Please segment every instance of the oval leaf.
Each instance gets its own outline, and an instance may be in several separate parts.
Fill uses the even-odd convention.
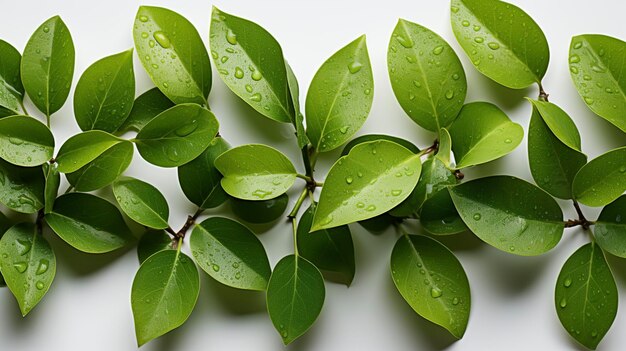
[[[24,95],[24,88],[22,84],[20,72],[21,54],[12,45],[0,39],[0,57],[2,57],[2,65],[0,65],[0,116],[15,115],[20,113]]]
[[[427,232],[434,235],[448,235],[461,233],[467,231],[468,229],[456,209],[452,200],[448,189],[442,189],[425,201],[420,212],[420,223]]]
[[[45,178],[41,167],[21,167],[10,164],[0,159],[0,202],[12,210],[17,212],[26,213],[35,213],[44,207],[44,196]]]
[[[558,106],[547,101],[540,101],[528,99],[536,109],[552,133],[564,144],[577,151],[581,151],[581,140],[579,132],[575,124],[567,113]]]
[[[108,149],[89,163],[74,172],[66,174],[67,179],[76,191],[86,192],[96,190],[108,185],[114,181],[127,169],[131,162],[134,151],[132,143],[128,141],[122,141]]]
[[[452,142],[451,137],[449,131],[445,128],[441,128],[439,131],[438,149],[436,155],[437,158],[443,162],[446,167],[450,167],[451,162],[450,157],[452,153]]]
[[[158,189],[151,185],[140,180],[128,177],[123,177],[113,183],[113,192],[123,212],[136,222],[145,226],[156,229],[163,229],[168,228],[169,208],[165,198]]]
[[[143,234],[138,243],[137,249],[138,259],[141,264],[151,256],[156,253],[165,250],[169,249],[173,249],[172,245],[173,241],[171,237],[163,230],[149,230]]]
[[[231,197],[230,201],[232,213],[244,221],[255,224],[262,224],[272,222],[281,217],[285,211],[289,203],[289,198],[287,194],[283,194],[278,197],[268,200],[257,201],[243,200]]]
[[[626,195],[622,195],[615,201],[604,207],[597,220],[594,227],[594,231],[596,242],[604,251],[619,257],[626,258]]]
[[[174,106],[174,103],[170,100],[157,88],[152,88],[142,94],[134,100],[130,113],[118,130],[118,132],[125,132],[131,130],[138,132],[149,122],[155,117],[164,111]]]
[[[51,212],[55,201],[58,195],[58,191],[60,184],[60,175],[56,164],[45,164],[42,166],[45,179],[44,194],[44,213],[48,213]]]
[[[97,158],[110,148],[124,141],[124,140],[102,131],[93,130],[81,133],[70,137],[61,147],[55,160],[58,165],[58,170],[63,173],[71,173],[77,171]]]
[[[419,148],[409,141],[401,138],[389,135],[379,134],[366,134],[353,139],[349,142],[346,145],[342,151],[341,156],[345,156],[357,145],[367,142],[379,140],[385,140],[393,142],[402,146],[416,154],[420,152]]]
[[[587,164],[582,167],[576,175],[573,182],[573,194],[575,199],[588,206],[595,206],[595,207],[607,205],[616,199],[626,191],[626,147],[622,147],[608,152],[592,160]]]
[[[54,138],[51,132],[45,125],[33,118],[28,116],[11,116],[0,119],[0,157],[5,160],[16,165],[21,166],[29,167],[41,165],[51,159],[54,151]]]

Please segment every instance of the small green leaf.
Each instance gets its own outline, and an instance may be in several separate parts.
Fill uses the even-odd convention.
[[[558,106],[550,102],[533,100],[527,98],[536,109],[552,133],[564,144],[570,148],[580,152],[581,151],[581,140],[579,132],[575,124],[567,113]]]
[[[299,148],[301,149],[308,145],[310,142],[306,133],[304,123],[304,117],[300,110],[299,93],[299,87],[297,79],[294,73],[288,63],[286,63],[287,73],[287,77],[295,115],[293,123],[296,130],[296,135]]]
[[[314,218],[311,231],[317,231],[371,218],[386,212],[398,205],[407,198],[415,187],[420,176],[421,166],[420,156],[393,142],[381,140],[359,144],[354,147],[347,156],[340,158],[330,170],[324,184],[317,209]]]
[[[449,127],[461,109],[465,100],[467,89],[466,76],[462,65],[457,55],[444,39],[428,29],[415,23],[400,19],[395,28],[388,47],[387,62],[392,88],[399,103],[412,120],[425,129],[436,132],[441,128]]]
[[[134,140],[142,157],[152,164],[162,167],[177,167],[191,161],[200,155],[209,145],[218,132],[219,124],[212,112],[196,104],[179,104],[161,113],[143,127]]]
[[[21,63],[21,75],[25,90],[37,108],[47,116],[51,115],[62,107],[68,97],[74,72],[75,53],[74,46],[69,30],[59,16],[54,16],[46,21],[33,33],[25,47]]]
[[[555,294],[555,307],[559,318],[563,326],[573,338],[589,349],[595,349],[610,328],[616,316],[618,304],[618,294],[617,287],[610,269],[600,248],[593,242],[583,246],[570,256],[561,269],[556,285]]]
[[[128,177],[123,177],[113,183],[113,192],[123,212],[136,222],[145,226],[156,229],[163,229],[168,228],[169,208],[166,200],[159,190],[153,186],[147,183],[137,179]]]
[[[5,233],[12,225],[11,221],[3,214],[5,213],[0,212],[0,240]],[[6,283],[4,277],[3,278],[1,271],[0,274],[0,287],[5,287]]]
[[[380,234],[384,232],[389,228],[395,224],[393,223],[398,223],[398,218],[392,216],[387,213],[384,213],[380,215],[366,220],[359,221],[358,223],[364,228],[371,233],[376,235]]]
[[[128,116],[121,126],[119,127],[118,132],[125,132],[131,130],[138,132],[149,122],[155,117],[166,110],[174,106],[174,103],[170,100],[157,88],[153,88],[145,92],[135,99],[130,112]]]
[[[180,251],[172,250],[166,250],[155,253],[142,263],[134,279],[131,294],[131,302],[135,325],[135,329],[138,347],[180,326],[187,320],[194,308],[199,294],[200,284],[197,268],[191,259]]]
[[[97,129],[112,133],[117,130],[128,116],[132,108],[135,91],[135,80],[133,68],[133,49],[106,57],[88,67],[78,81],[74,95],[74,109],[76,120],[80,128],[84,131]]]
[[[452,151],[452,142],[450,134],[448,130],[442,127],[439,131],[439,141],[438,150],[435,156],[440,160],[441,160],[446,167],[450,167],[451,162],[450,158]]]
[[[291,161],[279,151],[271,147],[259,144],[248,144],[231,149],[221,154],[215,161],[215,167],[225,176],[221,181],[222,188],[231,196],[246,200],[268,200],[279,196],[284,193],[293,185],[297,173]]]
[[[195,103],[207,106],[207,100],[211,87],[212,75],[209,57],[203,42],[195,27],[185,18],[179,14],[165,8],[146,6],[141,6],[137,12],[133,32],[134,43],[140,60],[155,85],[172,101],[177,104],[186,103]]]
[[[51,247],[43,236],[37,232],[35,225],[30,223],[20,223],[10,228],[0,239],[0,267],[7,285],[17,300],[19,304],[22,315],[26,316],[39,302],[48,291],[56,273],[56,259]]]
[[[21,107],[23,100],[25,94],[21,79],[20,72],[21,55],[13,46],[5,41],[0,40],[0,57],[2,57],[2,65],[0,65],[0,116],[15,115],[22,111]]]
[[[134,151],[132,143],[128,141],[121,141],[121,142],[109,148],[93,160],[75,172],[65,174],[67,178],[76,191],[86,192],[96,190],[108,185],[114,181],[127,169],[131,162]]]
[[[342,151],[341,156],[345,156],[357,145],[371,141],[384,140],[393,142],[402,146],[409,150],[415,154],[420,152],[419,148],[409,141],[401,138],[389,135],[379,134],[367,134],[358,137],[354,139],[347,143]]]
[[[35,213],[44,207],[44,193],[45,181],[44,174],[41,167],[21,167],[13,165],[0,159],[0,202],[13,211],[24,213]]]
[[[560,114],[551,114],[547,111],[540,112],[539,108],[535,106],[531,117],[528,134],[528,155],[531,173],[537,185],[555,197],[566,199],[572,199],[572,183],[577,172],[587,161],[587,157],[579,151],[567,145],[555,134],[546,121],[551,120],[553,124],[563,127],[567,125],[562,118],[557,118]]]
[[[521,89],[529,86],[534,83],[540,83],[546,72],[550,56],[548,44],[544,34],[538,25],[531,17],[518,7],[507,2],[496,0],[451,0],[451,20],[454,33],[458,41],[476,68],[487,77],[504,86],[515,89]]]
[[[435,235],[447,235],[458,234],[467,231],[468,229],[459,214],[451,198],[449,190],[443,188],[425,201],[420,212],[420,222],[423,228],[429,233]]]
[[[267,289],[267,306],[270,318],[274,326],[279,333],[285,345],[290,343],[305,333],[314,323],[321,311],[325,297],[325,289],[322,275],[314,265],[301,256],[289,255],[279,261],[273,271]]]
[[[587,164],[582,167],[576,175],[573,182],[573,195],[576,200],[588,206],[592,206],[597,207],[607,205],[616,199],[626,191],[626,147],[622,147],[608,152],[592,160]]]
[[[495,176],[473,180],[450,188],[451,197],[461,217],[470,230],[486,243],[506,252],[524,256],[530,256],[542,254],[553,248],[560,240],[564,230],[563,217],[561,209],[554,199],[546,193],[533,185],[515,177],[503,176]]]
[[[219,217],[212,217],[195,226],[191,237],[190,244],[195,260],[202,269],[213,278],[224,285],[240,289],[264,291],[267,287],[271,272],[271,268],[264,247],[255,234],[246,227],[239,223],[230,219]]]
[[[244,200],[235,198],[230,198],[231,210],[237,217],[249,223],[258,224],[262,224],[272,222],[281,217],[285,211],[289,203],[289,198],[286,193],[272,199],[259,201]]]
[[[45,164],[42,166],[45,179],[44,194],[44,212],[47,213],[51,212],[55,201],[58,195],[58,191],[60,184],[60,175],[56,163],[51,164]]]
[[[307,125],[307,134],[311,141],[318,151],[325,152],[336,148],[348,141],[361,127],[367,118],[373,102],[373,76],[365,36],[361,36],[335,53],[322,65],[313,78],[306,97],[305,109]]]
[[[201,155],[190,162],[183,165],[178,168],[178,177],[179,183],[186,197],[194,204],[203,209],[217,207],[226,201],[228,197],[222,188],[220,183],[222,176],[215,166],[215,159],[231,147],[222,137],[215,137]]]
[[[626,42],[609,36],[587,34],[573,37],[570,46],[569,64],[572,79],[580,95],[589,108],[595,113],[626,132],[626,77],[622,74],[626,68],[624,58],[626,47]]]
[[[40,165],[46,162],[52,158],[55,143],[54,138],[51,132],[45,125],[33,118],[28,116],[12,116],[0,118],[0,157],[9,162],[19,166],[31,167]]]
[[[92,162],[106,151],[114,146],[124,142],[124,139],[116,137],[106,132],[95,130],[81,133],[70,137],[61,147],[55,159],[58,166],[59,172],[66,173],[70,173],[75,172]]]
[[[511,121],[507,115],[494,104],[483,102],[474,102],[464,106],[458,117],[449,130],[456,162],[456,168],[461,169],[495,160],[513,151],[522,142],[524,131],[520,125]]]
[[[405,235],[399,238],[393,249],[391,256],[391,267],[392,277],[396,287],[402,296],[417,314],[432,322],[445,328],[456,338],[462,338],[465,332],[469,318],[471,301],[470,288],[468,280],[464,270],[459,261],[450,250],[436,240],[420,235]]]
[[[280,45],[273,36],[260,26],[248,20],[231,15],[213,7],[212,18],[210,28],[210,44],[213,61],[224,83],[238,96],[261,114],[266,117],[279,122],[290,123],[294,120],[294,109],[289,86],[287,68]]]
[[[114,205],[107,201],[94,195],[83,193],[69,193],[59,197],[55,202],[52,212],[45,214],[45,220],[56,234],[73,247],[81,251],[89,253],[103,253],[113,251],[126,245],[132,238],[130,230],[124,221],[120,212]]]
[[[140,264],[147,260],[151,256],[156,253],[164,250],[173,249],[172,244],[173,242],[171,237],[163,230],[156,230],[150,229],[145,232],[140,239],[138,243],[137,250],[138,257]]]
[[[605,251],[619,257],[626,258],[626,195],[622,195],[616,200],[604,207],[597,220],[594,227],[594,236],[598,245]]]

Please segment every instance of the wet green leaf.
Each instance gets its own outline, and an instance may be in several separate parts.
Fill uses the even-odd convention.
[[[5,213],[0,212],[0,240],[5,233],[12,225],[12,224],[8,218],[3,214]],[[4,278],[0,272],[0,287],[5,287],[6,285]]]
[[[95,130],[77,134],[69,138],[61,147],[55,159],[58,166],[59,172],[66,173],[76,172],[80,169],[96,159],[106,151],[115,146],[125,141],[125,140],[114,136],[106,132]]]
[[[424,230],[434,235],[447,235],[458,234],[467,231],[468,229],[459,214],[451,198],[449,190],[443,189],[437,192],[424,202],[420,214],[420,222]]]
[[[435,156],[440,160],[449,168],[451,163],[450,157],[452,152],[452,142],[450,134],[448,130],[442,127],[439,131],[438,150]]]
[[[581,152],[581,140],[579,132],[575,124],[567,113],[558,106],[550,102],[527,99],[537,110],[537,111],[553,134],[564,144],[570,148]]]
[[[60,175],[56,163],[52,164],[44,164],[42,167],[45,179],[44,192],[44,212],[47,213],[51,212],[55,201],[57,197],[60,184]]]
[[[134,178],[126,177],[122,177],[113,183],[113,192],[123,212],[136,222],[145,226],[156,229],[163,229],[168,228],[169,207],[165,198],[157,188],[143,181]]]
[[[41,165],[51,159],[53,154],[55,142],[52,133],[45,125],[33,118],[28,116],[12,116],[0,118],[0,157],[5,160],[15,165],[29,167]]]
[[[576,200],[588,206],[595,206],[595,207],[607,205],[616,199],[626,191],[626,147],[622,147],[608,152],[592,160],[587,164],[582,167],[576,175],[573,182],[573,195]]]
[[[105,151],[93,160],[76,171],[66,174],[67,179],[76,191],[86,192],[96,190],[108,185],[114,181],[127,169],[131,162],[134,151],[132,143],[128,141],[122,141],[116,144]]]
[[[157,88],[153,88],[145,92],[135,99],[130,112],[128,116],[121,126],[119,127],[118,132],[125,132],[131,130],[138,132],[149,122],[155,117],[164,111],[174,106],[174,103],[170,100]]]
[[[0,202],[13,211],[24,213],[34,213],[44,207],[44,196],[45,178],[41,167],[21,167],[13,165],[0,159]]]
[[[259,201],[245,200],[234,198],[230,198],[231,208],[232,212],[239,218],[249,223],[260,224],[272,222],[281,217],[285,211],[289,203],[289,198],[286,193],[272,199]]]
[[[296,130],[296,135],[299,148],[301,149],[308,145],[310,141],[309,140],[305,130],[304,121],[304,117],[300,110],[299,93],[299,87],[297,79],[294,73],[288,63],[286,63],[287,73],[287,77],[291,96],[294,110],[294,119],[293,123]]]
[[[420,152],[419,148],[409,141],[401,138],[389,135],[379,134],[366,134],[353,139],[347,143],[342,151],[341,156],[345,156],[357,145],[367,142],[379,140],[385,140],[393,142],[402,146],[416,154]]]
[[[138,243],[137,250],[138,257],[140,264],[146,260],[151,256],[156,253],[164,250],[173,249],[172,244],[173,242],[171,237],[163,230],[157,230],[149,229],[143,234]]]
[[[23,100],[25,94],[21,79],[20,71],[21,55],[18,50],[6,41],[0,40],[0,57],[2,57],[2,65],[0,65],[0,116],[16,115],[20,113]]]
[[[594,227],[594,235],[596,242],[604,251],[619,257],[626,258],[626,195],[622,195],[616,200],[604,207],[597,220]]]

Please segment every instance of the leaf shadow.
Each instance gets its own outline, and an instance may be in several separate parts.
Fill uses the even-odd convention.
[[[538,256],[530,257],[519,256],[504,252],[494,248],[488,247],[488,249],[499,251],[489,257],[489,264],[483,266],[484,274],[490,277],[493,282],[493,288],[504,292],[507,296],[520,295],[533,286],[536,282],[540,280],[541,273],[548,267],[548,262],[550,259],[550,255],[546,254]]]
[[[45,303],[38,304],[27,316],[23,317],[22,316],[17,302],[7,287],[1,288],[7,296],[2,303],[13,306],[7,309],[8,313],[4,316],[4,321],[2,324],[2,328],[4,329],[5,335],[11,335],[19,339],[23,334],[26,338],[34,330],[36,325],[44,323],[42,319],[49,317],[42,313],[37,313],[39,309],[45,308]]]
[[[211,298],[215,299],[220,309],[233,316],[245,316],[255,314],[263,313],[266,311],[265,302],[265,295],[263,292],[243,290],[226,286],[203,274],[203,288],[209,291]]]
[[[464,231],[466,232],[451,235],[447,235],[431,236],[436,240],[443,244],[449,249],[454,252],[465,251],[474,251],[479,249],[484,246],[484,242],[475,235],[468,231]]]
[[[481,74],[480,73],[480,78],[477,83],[480,87],[479,91],[484,91],[486,96],[490,96],[490,101],[502,109],[512,109],[517,107],[522,104],[526,103],[525,97],[533,96],[532,92],[535,86],[533,86],[522,89],[512,89],[501,85]]]

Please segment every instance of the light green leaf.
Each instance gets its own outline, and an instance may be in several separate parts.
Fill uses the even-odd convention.
[[[461,169],[495,160],[513,151],[522,142],[524,131],[520,125],[511,121],[505,113],[493,104],[484,102],[474,102],[464,106],[458,117],[449,130],[456,162],[456,168]]]
[[[370,111],[373,100],[373,76],[365,36],[361,36],[335,53],[320,68],[315,75],[308,90],[305,106],[307,126],[307,134],[313,145],[319,152],[326,152],[336,148],[348,141],[363,125]]]
[[[69,30],[59,16],[54,16],[46,21],[33,33],[25,47],[21,63],[21,75],[25,90],[37,108],[48,117],[61,108],[67,99],[71,86],[74,70],[75,54],[74,45]]]
[[[196,104],[179,104],[161,113],[143,127],[134,140],[141,155],[146,161],[161,167],[177,167],[191,161],[200,155],[208,146],[219,130],[219,123],[212,112]]]
[[[459,214],[451,198],[449,190],[443,188],[425,201],[420,212],[420,222],[423,228],[429,233],[435,235],[447,235],[458,234],[467,231],[468,229]]]
[[[294,73],[288,63],[286,62],[287,73],[287,77],[288,83],[293,105],[294,111],[294,119],[293,123],[296,130],[296,135],[299,148],[301,149],[308,145],[310,142],[306,133],[304,123],[304,117],[300,110],[299,93],[299,87],[297,79]]]
[[[379,134],[366,134],[353,139],[347,143],[342,151],[341,156],[348,155],[351,150],[357,145],[367,142],[380,140],[384,140],[396,143],[404,147],[412,152],[416,154],[420,152],[419,148],[409,141],[401,138],[389,135]]]
[[[163,230],[157,230],[149,229],[143,234],[138,243],[137,250],[138,257],[140,264],[142,263],[155,253],[165,250],[172,249],[173,239]]]
[[[437,241],[428,237],[420,235],[405,235],[399,238],[393,249],[391,256],[391,270],[393,280],[399,292],[416,313],[428,320],[447,329],[453,336],[460,339],[464,335],[469,318],[471,302],[470,287],[465,271],[458,260],[451,251]]]
[[[594,235],[596,242],[604,251],[619,257],[626,258],[626,195],[622,195],[616,200],[604,207],[597,220],[594,227]]]
[[[15,165],[29,167],[41,165],[51,159],[53,154],[55,142],[52,133],[45,125],[33,118],[28,116],[12,116],[0,118],[0,157],[5,160]]]
[[[166,250],[155,253],[142,263],[134,279],[131,294],[131,302],[134,318],[136,335],[138,347],[182,325],[188,318],[194,308],[199,294],[200,284],[197,268],[190,258],[178,250]]]
[[[592,160],[587,164],[582,167],[576,175],[573,182],[573,195],[576,200],[588,206],[592,206],[597,207],[607,205],[616,199],[626,191],[626,147],[622,147],[608,152]]]
[[[289,203],[289,198],[286,193],[272,199],[259,201],[243,200],[232,197],[230,198],[231,210],[237,217],[249,223],[258,224],[262,224],[272,222],[282,217]]]
[[[213,278],[224,285],[240,289],[265,291],[272,271],[264,247],[255,234],[246,227],[239,223],[230,219],[219,217],[212,217],[195,226],[191,237],[190,244],[195,260],[202,269]]]
[[[279,151],[271,147],[259,144],[248,144],[231,149],[221,154],[215,161],[215,167],[225,176],[221,181],[222,188],[230,195],[245,200],[268,200],[279,196],[284,193],[293,185],[297,173],[291,161]]]
[[[55,202],[52,212],[45,214],[45,220],[56,234],[73,247],[81,251],[89,253],[104,253],[118,249],[126,245],[132,238],[130,230],[124,221],[121,214],[117,208],[109,202],[94,195],[83,193],[69,193],[59,197]]]
[[[124,142],[124,139],[116,137],[106,132],[95,130],[77,134],[69,138],[61,147],[55,159],[58,166],[59,172],[66,173],[71,173],[77,171],[97,158],[106,151],[114,146]]]
[[[123,212],[136,222],[145,226],[156,229],[163,229],[168,228],[169,208],[165,198],[158,189],[151,185],[138,179],[127,177],[122,177],[113,183],[113,192]]]
[[[305,333],[314,323],[321,311],[325,297],[325,289],[322,275],[314,265],[301,256],[289,255],[280,260],[272,272],[267,291],[267,306],[270,318],[276,329],[279,333],[285,345],[290,343]]]
[[[443,162],[446,167],[450,167],[451,162],[450,158],[452,151],[452,142],[450,134],[448,130],[442,127],[439,131],[439,141],[438,150],[436,154],[436,158]]]
[[[13,165],[0,159],[0,202],[13,211],[24,213],[35,213],[39,210],[44,207],[44,193],[45,181],[44,174],[41,167],[21,167]]]
[[[5,41],[0,40],[0,57],[2,57],[2,65],[0,65],[0,116],[15,115],[22,111],[21,107],[23,100],[25,94],[21,79],[20,71],[21,55],[13,46]]]
[[[132,143],[128,141],[121,141],[121,142],[109,148],[100,155],[90,162],[76,171],[66,174],[66,178],[76,191],[86,192],[96,190],[108,185],[114,181],[127,169],[131,162],[134,151]]]
[[[567,113],[558,106],[552,103],[545,101],[532,100],[527,98],[527,99],[536,109],[552,133],[554,135],[564,144],[570,148],[580,152],[581,151],[581,140],[579,132],[575,124]]]
[[[359,144],[354,147],[347,156],[341,157],[330,170],[324,183],[319,202],[314,218],[311,231],[317,231],[371,218],[377,216],[390,210],[406,199],[415,187],[420,176],[421,168],[420,156],[393,142],[381,140]]]
[[[389,43],[387,58],[387,62],[392,88],[399,103],[412,120],[425,129],[436,132],[441,128],[449,127],[461,109],[465,100],[467,88],[465,72],[457,55],[444,39],[428,29],[415,23],[400,19],[395,28]]]
[[[37,232],[35,225],[30,223],[20,223],[10,228],[0,239],[0,267],[7,285],[18,302],[22,315],[26,316],[39,302],[48,291],[56,273],[56,259],[51,247],[43,236]]]
[[[618,304],[618,292],[613,276],[600,247],[593,242],[585,245],[576,251],[565,263],[560,271],[555,290],[555,307],[559,318],[563,326],[573,338],[589,349],[595,349],[610,328],[616,316]]]
[[[77,123],[82,130],[103,130],[111,133],[117,130],[128,116],[132,108],[135,92],[135,80],[133,68],[133,49],[106,57],[96,62],[87,68],[78,81],[74,95],[74,111]]]
[[[626,53],[626,43],[618,39],[603,35],[586,34],[573,37],[570,46],[570,53],[569,60],[571,76],[577,90],[587,105],[592,111],[616,126],[626,133],[626,77],[622,74],[626,68],[624,57]]]
[[[160,113],[174,106],[174,103],[170,100],[157,88],[152,88],[135,99],[130,112],[128,116],[121,126],[119,127],[118,132],[125,132],[131,130],[138,132],[149,122]]]
[[[45,179],[44,192],[44,213],[48,213],[51,212],[55,201],[58,195],[58,191],[60,184],[60,175],[56,163],[52,164],[44,164],[42,167]]]
[[[533,185],[515,177],[503,176],[495,176],[474,180],[450,188],[451,197],[462,219],[472,232],[488,244],[507,252],[523,256],[530,256],[542,254],[553,248],[560,240],[564,230],[563,215],[561,209],[554,199],[546,193]]]
[[[136,50],[140,60],[154,83],[170,100],[177,104],[186,103],[195,103],[207,106],[207,97],[211,89],[212,75],[209,57],[203,42],[195,27],[185,18],[176,12],[160,7],[140,6],[134,23],[133,36]]]

